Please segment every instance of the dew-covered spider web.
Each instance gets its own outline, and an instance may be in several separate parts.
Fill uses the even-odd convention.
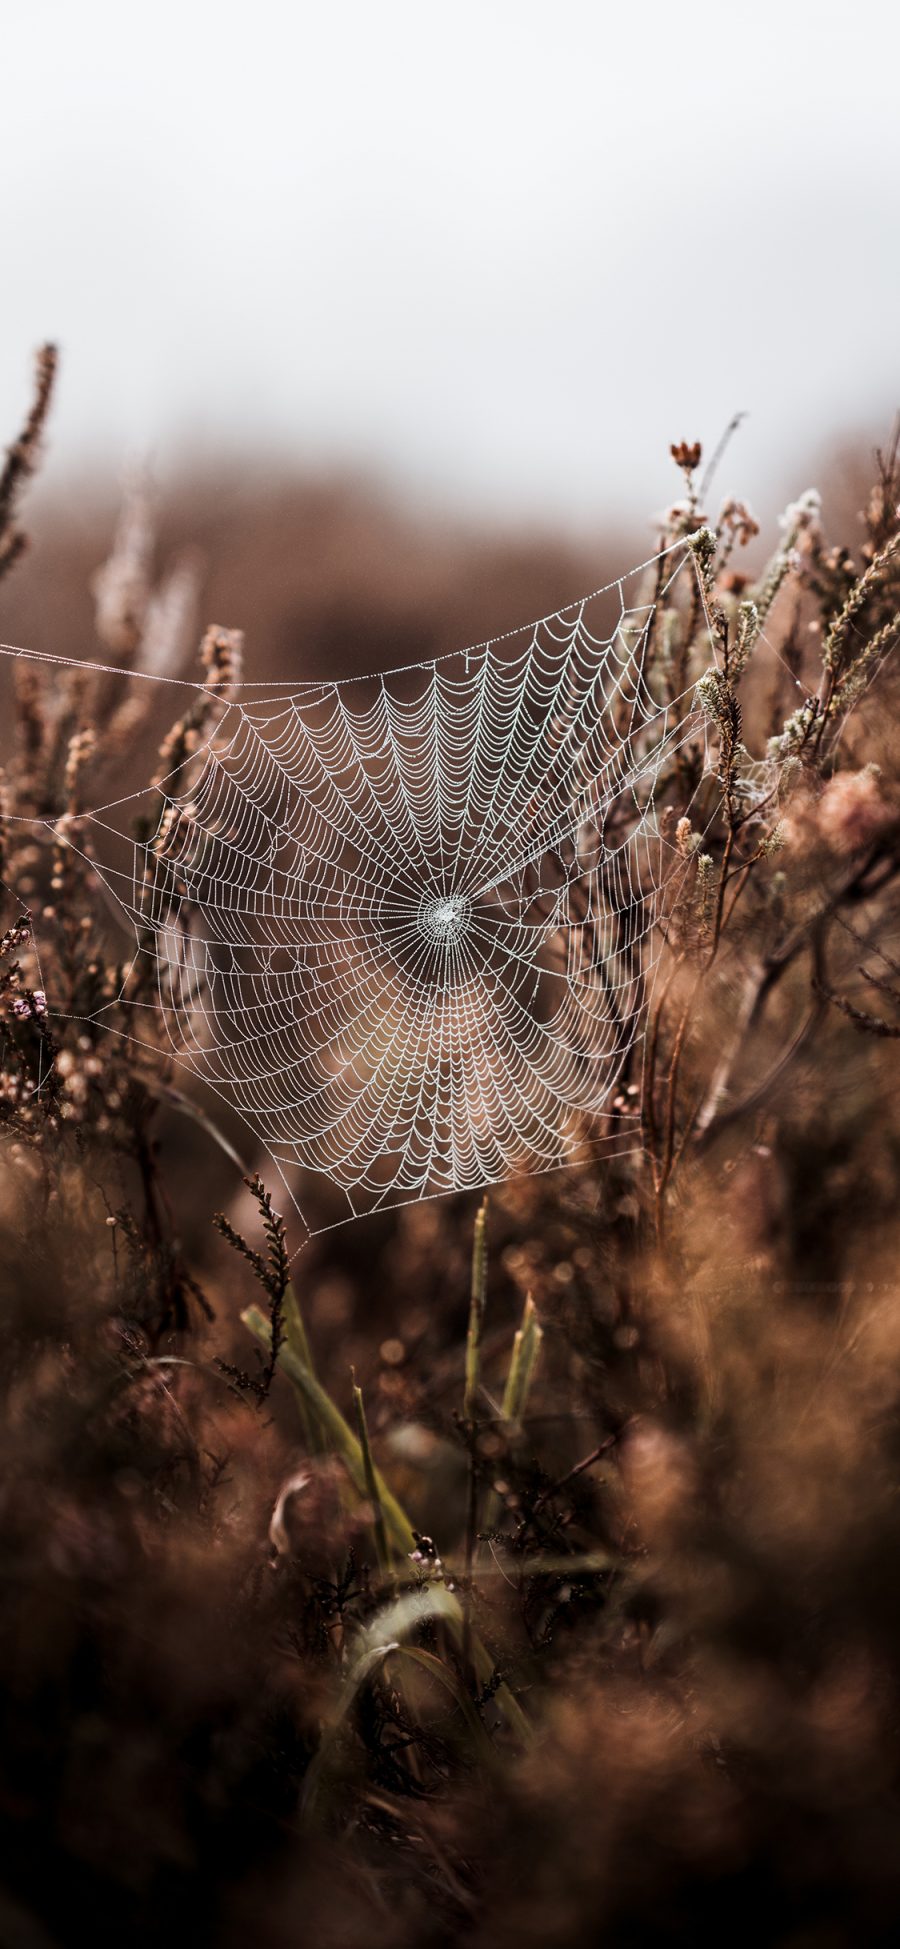
[[[241,684],[219,703],[200,749],[152,790],[95,809],[81,820],[105,838],[91,852],[134,938],[134,959],[116,1006],[128,1001],[135,966],[149,958],[172,1058],[226,1100],[277,1164],[302,1212],[310,1172],[329,1180],[343,1218],[633,1148],[638,1142],[640,1046],[660,943],[657,903],[679,857],[659,820],[658,785],[697,724],[691,697],[660,695],[654,632],[661,598],[694,558],[684,542],[605,589],[521,630],[421,664],[350,680]]]

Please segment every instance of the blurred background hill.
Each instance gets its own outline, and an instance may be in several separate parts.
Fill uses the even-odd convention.
[[[550,611],[622,569],[622,553],[607,541],[591,551],[545,526],[481,534],[472,523],[423,514],[350,477],[313,478],[249,465],[212,474],[187,474],[152,499],[147,511],[155,531],[155,565],[185,563],[195,589],[196,628],[185,649],[191,655],[205,620],[213,618],[247,633],[247,678],[331,676],[385,668],[457,647]],[[86,658],[98,654],[91,580],[110,552],[121,509],[112,482],[84,496],[34,495],[33,552],[3,590],[2,633],[11,642]]]

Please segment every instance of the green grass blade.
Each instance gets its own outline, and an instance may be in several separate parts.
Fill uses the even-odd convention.
[[[525,1412],[543,1337],[543,1333],[531,1295],[527,1294],[521,1324],[515,1333],[510,1363],[501,1406],[502,1421],[508,1435],[513,1436],[519,1432]],[[485,1525],[489,1530],[498,1520],[499,1498],[493,1490],[487,1500],[484,1518]]]
[[[289,1283],[285,1291],[283,1303],[283,1317],[286,1342],[311,1375],[315,1376],[315,1369],[310,1345],[300,1306],[293,1285]],[[298,1407],[303,1425],[305,1444],[309,1454],[315,1454],[320,1446],[316,1422],[306,1403],[298,1398]]]
[[[300,1360],[290,1344],[283,1345],[278,1362],[301,1400],[307,1404],[337,1453],[341,1456],[359,1494],[366,1495],[365,1467],[359,1441],[319,1381]],[[416,1548],[410,1521],[376,1468],[375,1478],[388,1535],[398,1551],[407,1557]],[[442,1583],[424,1586],[429,1602],[440,1604],[440,1613],[458,1645],[462,1646],[464,1634],[463,1612],[458,1600]],[[533,1738],[529,1720],[505,1681],[500,1684],[494,1697],[514,1735],[525,1745]],[[494,1662],[477,1634],[471,1634],[471,1659],[479,1685],[486,1686],[493,1678]],[[254,1305],[241,1314],[242,1321],[264,1346],[270,1345],[270,1323]],[[398,1605],[423,1598],[419,1589],[397,1600]]]
[[[360,1495],[368,1496],[365,1463],[359,1440],[338,1408],[316,1377],[304,1363],[290,1344],[286,1343],[279,1354],[279,1365],[291,1383],[300,1399],[313,1415],[337,1454],[342,1458]],[[407,1516],[376,1468],[374,1474],[378,1497],[388,1535],[400,1554],[407,1557],[415,1550],[415,1540]],[[271,1344],[270,1324],[258,1307],[251,1306],[241,1314],[242,1321],[265,1347]]]
[[[319,1792],[323,1778],[335,1756],[341,1732],[358,1695],[371,1675],[398,1645],[389,1643],[368,1649],[354,1662],[341,1689],[333,1716],[323,1731],[319,1746],[306,1772],[301,1795],[301,1808],[305,1813],[311,1810]]]
[[[524,1415],[544,1335],[530,1294],[526,1297],[521,1326],[515,1334],[509,1370],[502,1402],[501,1411],[504,1422],[512,1428],[518,1428]]]
[[[485,1199],[476,1215],[473,1244],[469,1316],[466,1349],[463,1412],[467,1421],[471,1422],[474,1416],[480,1373],[480,1349],[486,1301],[487,1259],[486,1226],[488,1203]]]
[[[287,1343],[312,1374],[316,1373],[310,1345],[300,1306],[293,1285],[289,1284],[286,1289],[284,1297],[284,1320]]]
[[[426,1585],[406,1593],[382,1607],[356,1637],[356,1651],[339,1691],[332,1714],[323,1730],[318,1750],[306,1774],[301,1802],[306,1811],[312,1807],[323,1779],[335,1757],[341,1734],[359,1693],[372,1675],[390,1654],[400,1649],[402,1641],[422,1624],[459,1616],[459,1605],[442,1584]]]
[[[423,1670],[451,1695],[462,1716],[476,1753],[483,1763],[495,1764],[496,1756],[491,1740],[464,1685],[456,1673],[434,1654],[420,1647],[398,1645],[387,1653],[392,1661],[410,1663]]]
[[[362,1456],[367,1496],[373,1511],[373,1529],[379,1568],[387,1575],[391,1566],[391,1558],[378,1484],[369,1437],[362,1392],[361,1388],[354,1382],[353,1387],[353,1397],[357,1423],[357,1432]]]

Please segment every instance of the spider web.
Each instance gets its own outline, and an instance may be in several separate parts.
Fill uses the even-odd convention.
[[[234,687],[201,749],[153,794],[158,814],[136,841],[133,812],[144,793],[80,816],[127,845],[130,863],[97,867],[135,935],[134,965],[149,956],[171,1054],[237,1111],[293,1190],[299,1173],[316,1172],[338,1191],[343,1221],[374,1210],[634,1148],[639,1143],[636,1068],[659,942],[658,898],[678,856],[662,837],[654,801],[660,775],[697,724],[690,697],[656,698],[647,675],[657,606],[691,556],[686,542],[611,585],[537,623],[462,651],[366,678]],[[641,600],[646,570],[654,570],[651,600]]]

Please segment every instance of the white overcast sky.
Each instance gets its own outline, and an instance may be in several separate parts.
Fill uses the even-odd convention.
[[[59,338],[66,359],[51,448],[55,479],[152,448],[163,471],[184,451],[263,446],[298,464],[354,463],[429,501],[494,517],[536,516],[580,524],[651,509],[671,493],[670,437],[715,437],[736,407],[750,411],[722,485],[748,487],[766,511],[774,492],[805,486],[809,463],[836,434],[883,428],[900,395],[900,9],[881,0],[607,5],[601,0],[240,0],[30,0],[2,5],[3,234],[0,255],[0,428],[12,431],[25,396],[31,348],[45,335]]]

